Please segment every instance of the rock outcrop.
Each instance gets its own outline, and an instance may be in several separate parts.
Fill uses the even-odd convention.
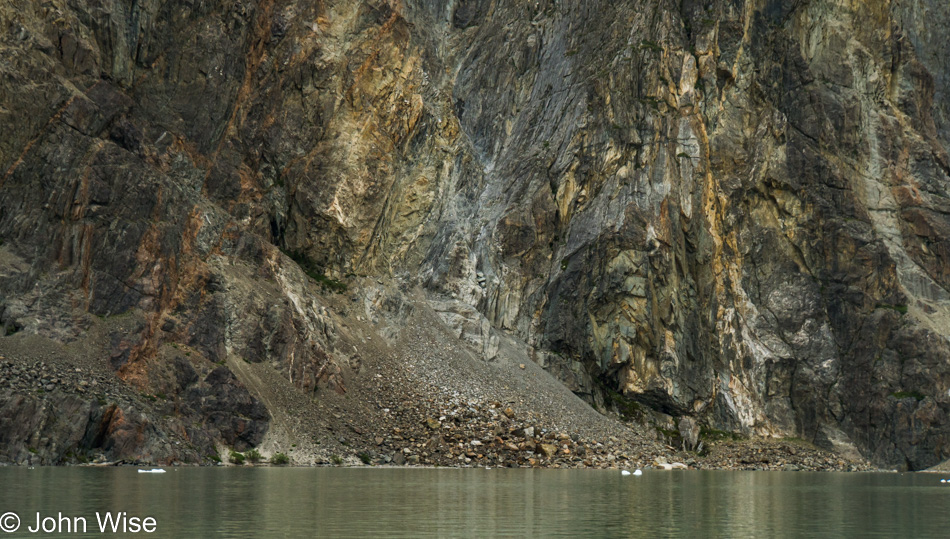
[[[255,424],[240,444],[256,445],[266,429],[267,415],[240,366],[270,364],[300,392],[346,391],[346,375],[372,359],[351,323],[398,319],[421,301],[486,362],[524,353],[597,407],[627,400],[711,428],[761,436],[794,436],[883,464],[918,470],[950,457],[950,94],[950,63],[944,55],[950,11],[944,2],[718,0],[671,2],[435,0],[133,2],[13,0],[0,9],[0,321],[8,340],[39,336],[64,347],[78,342],[136,393],[163,394],[214,444],[235,445],[235,425]],[[20,417],[40,404],[12,389],[4,396],[3,417]],[[244,405],[208,412],[207,395],[226,388]],[[56,401],[52,406],[99,419],[83,403]],[[73,441],[90,437],[78,431],[61,434]]]

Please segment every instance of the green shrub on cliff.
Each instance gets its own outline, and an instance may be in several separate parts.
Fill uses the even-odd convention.
[[[281,250],[303,270],[306,275],[318,283],[322,289],[331,291],[337,293],[341,293],[347,290],[346,284],[340,281],[331,278],[325,275],[321,269],[303,253],[296,251]]]

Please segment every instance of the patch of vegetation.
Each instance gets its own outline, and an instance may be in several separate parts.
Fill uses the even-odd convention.
[[[289,464],[290,460],[286,454],[282,453],[276,453],[271,457],[270,461],[272,465],[282,466]]]
[[[221,463],[222,461],[220,457],[216,454],[214,455],[207,455],[206,458],[216,463]]]
[[[68,459],[71,459],[77,463],[84,464],[88,462],[88,458],[83,454],[77,454],[72,451],[68,451],[65,455]]]
[[[875,308],[882,308],[894,310],[898,312],[902,315],[906,314],[908,311],[907,305],[895,305],[880,303],[875,306]]]
[[[262,456],[256,448],[255,448],[246,452],[244,456],[250,462],[255,464],[263,460]]]
[[[807,441],[801,437],[793,436],[785,437],[781,438],[782,441],[790,443],[801,444],[812,445]]]
[[[338,455],[332,455],[331,458],[331,462],[335,465],[340,466],[343,462],[343,458]]]
[[[28,451],[32,454],[37,454],[37,450],[36,449],[32,447],[28,447]]]
[[[362,463],[367,465],[371,463],[371,457],[369,453],[367,452],[361,452],[357,455],[358,457]]]
[[[614,403],[620,414],[622,421],[628,421],[641,420],[643,417],[643,409],[640,403],[632,399],[630,399],[615,391],[607,388],[607,395],[610,401]]]
[[[560,267],[561,267],[561,270],[566,270],[568,267],[569,262],[569,258],[565,257],[566,258],[562,259]]]
[[[659,106],[660,102],[659,100],[653,97],[645,97],[638,100],[645,105],[648,105],[655,110],[659,110]]]
[[[692,157],[688,154],[684,152],[681,152],[676,155],[677,158],[690,158]]]
[[[925,395],[918,391],[915,390],[911,391],[899,391],[889,394],[893,397],[897,399],[914,398],[918,402],[922,401],[925,397]]]
[[[245,460],[245,456],[238,452],[232,450],[229,455],[229,460],[231,463],[239,466],[244,464]]]
[[[654,52],[662,52],[663,50],[661,46],[657,43],[653,41],[647,40],[643,40],[640,42],[639,49],[650,50]]]
[[[724,431],[706,427],[701,427],[700,432],[700,439],[706,441],[720,441],[724,440],[739,441],[745,440],[745,438],[742,434],[730,431]]]
[[[290,258],[303,270],[305,274],[320,285],[323,290],[328,290],[335,293],[344,293],[347,289],[347,285],[340,281],[335,280],[326,276],[323,271],[304,254],[296,251],[291,251],[281,250]]]

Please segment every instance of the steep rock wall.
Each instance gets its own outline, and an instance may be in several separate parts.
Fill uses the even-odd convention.
[[[118,375],[140,388],[188,394],[163,372],[178,343],[211,365],[229,357],[275,362],[305,392],[323,384],[343,391],[348,349],[305,272],[326,284],[359,276],[424,287],[447,323],[492,360],[502,333],[521,341],[534,358],[595,404],[615,390],[666,414],[695,416],[712,427],[762,435],[797,436],[915,470],[949,456],[950,344],[947,61],[942,56],[950,13],[936,0],[901,3],[833,1],[538,2],[458,1],[299,2],[294,0],[149,2],[16,2],[4,9],[0,95],[5,132],[0,139],[0,233],[6,258],[0,282],[4,326],[65,341],[78,338],[95,319],[132,310],[143,315],[143,327],[103,344]]]

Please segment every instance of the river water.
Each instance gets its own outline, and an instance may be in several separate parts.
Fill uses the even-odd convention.
[[[0,528],[16,524],[11,512],[21,520],[18,531],[0,537],[98,537],[116,535],[99,531],[108,512],[121,531],[122,511],[127,531],[151,516],[156,531],[125,536],[172,537],[648,537],[950,537],[950,483],[939,483],[950,474],[664,471],[647,471],[641,476],[622,476],[619,471],[487,469],[313,468],[168,468],[165,474],[139,474],[135,468],[0,468]]]

